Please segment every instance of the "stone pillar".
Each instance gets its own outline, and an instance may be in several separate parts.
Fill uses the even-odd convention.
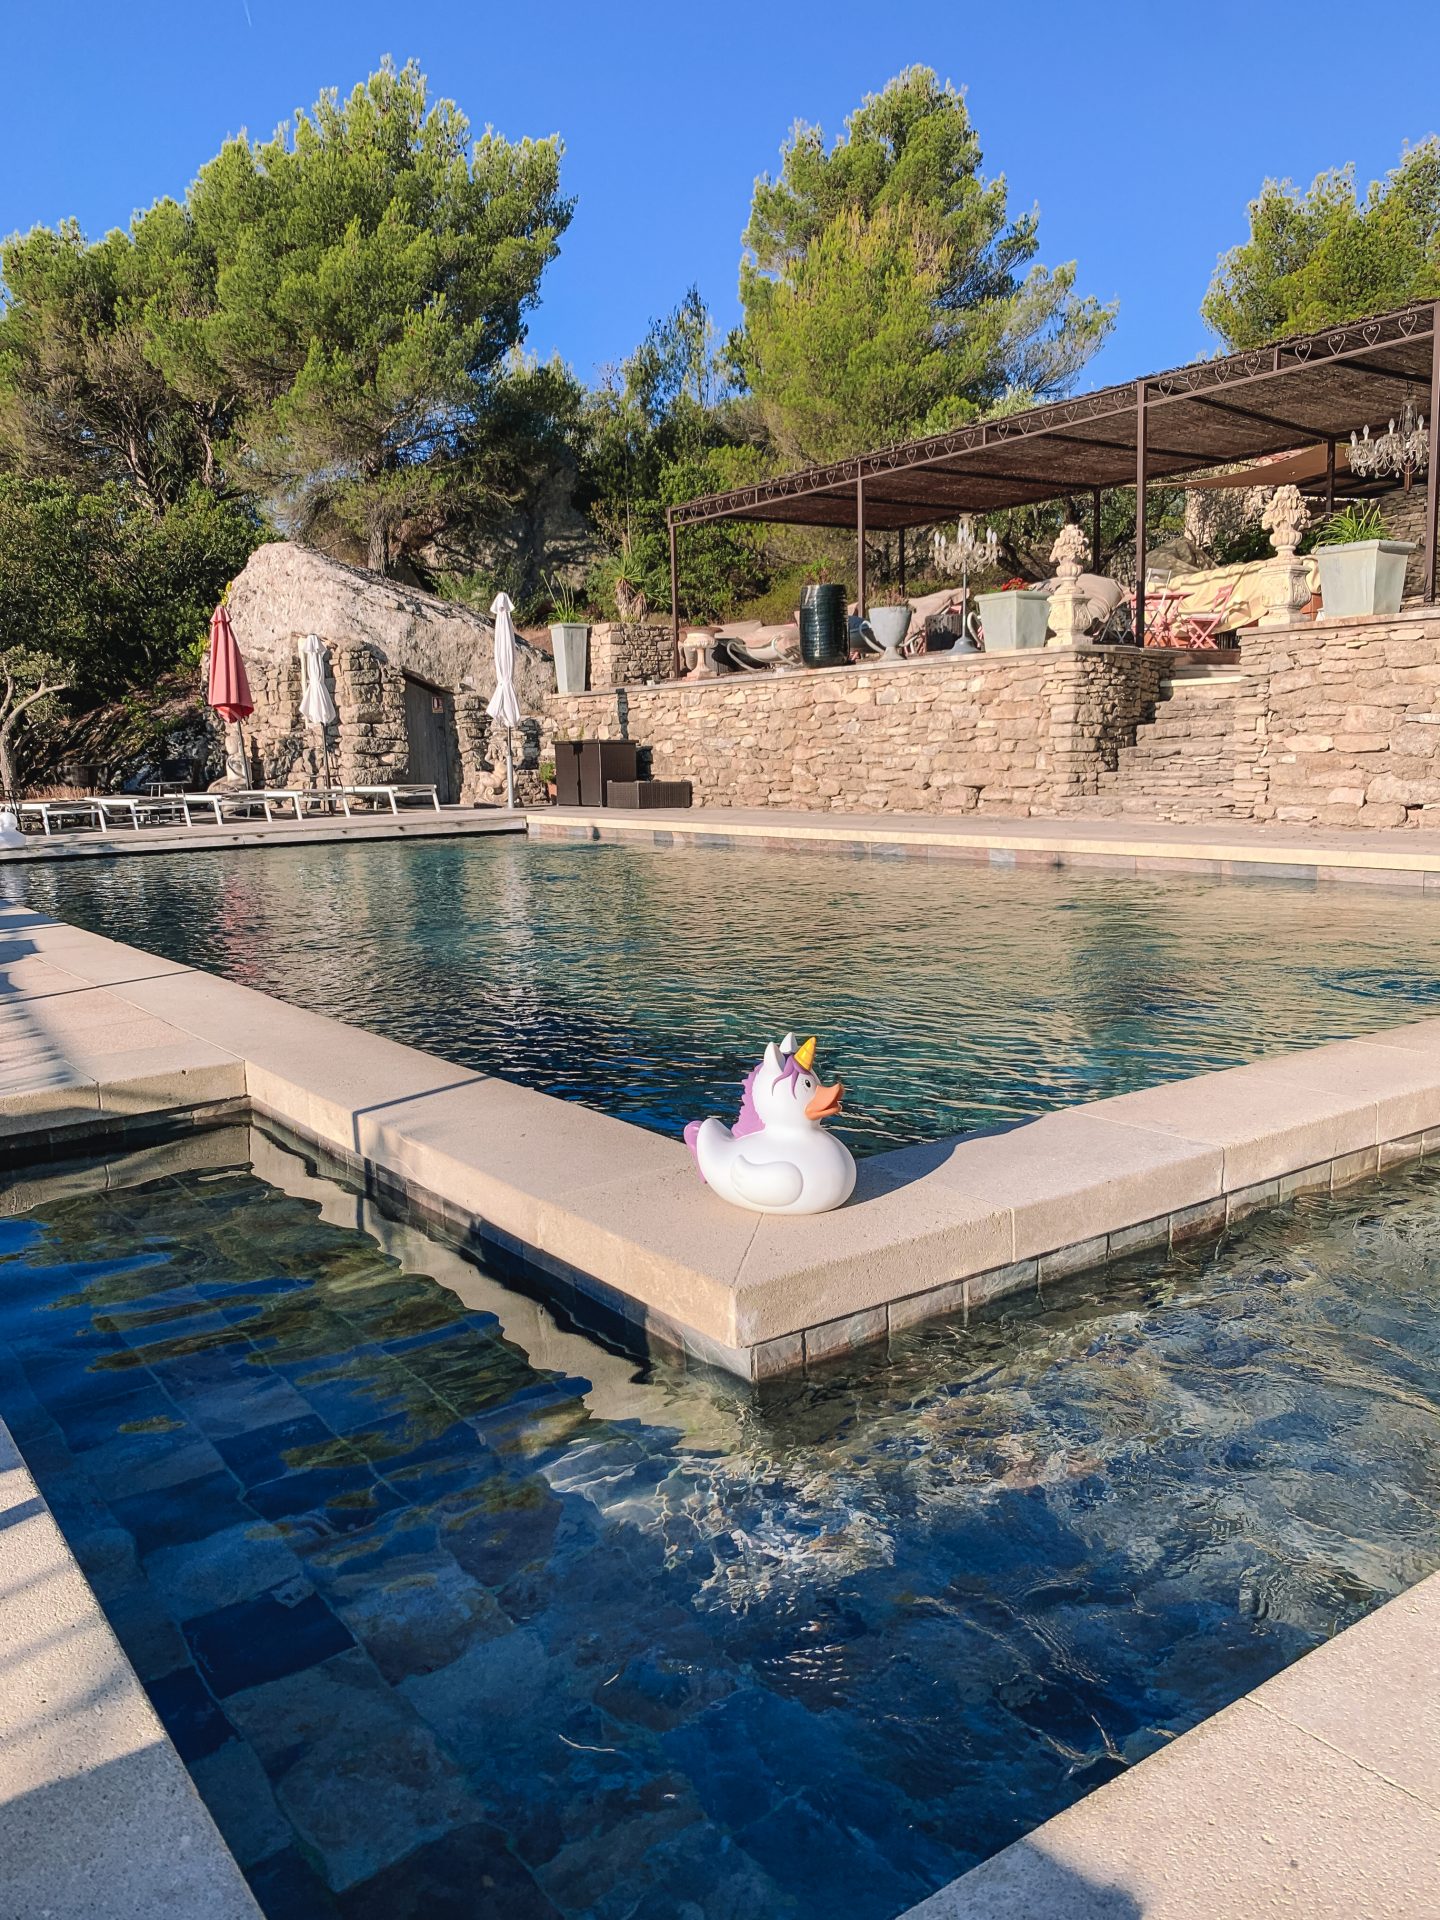
[[[1300,491],[1293,485],[1283,485],[1275,490],[1262,515],[1262,525],[1271,535],[1276,555],[1275,563],[1262,575],[1266,609],[1258,623],[1260,627],[1282,627],[1292,625],[1296,616],[1310,600],[1312,591],[1307,566],[1297,555],[1296,548],[1308,525],[1309,514]]]
[[[1057,570],[1059,584],[1050,597],[1049,623],[1052,633],[1046,643],[1048,648],[1072,648],[1091,645],[1088,635],[1092,619],[1089,596],[1080,585],[1080,577],[1087,555],[1086,539],[1078,525],[1072,522],[1063,526],[1051,552],[1051,559]]]

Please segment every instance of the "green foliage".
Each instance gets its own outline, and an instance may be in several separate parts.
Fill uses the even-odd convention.
[[[586,416],[584,468],[590,508],[607,546],[586,585],[592,604],[604,618],[617,614],[617,588],[643,593],[650,608],[669,608],[669,559],[665,508],[703,493],[722,491],[759,476],[765,469],[764,454],[747,438],[745,412],[731,391],[709,311],[693,287],[669,316],[654,322],[634,354],[607,374],[592,397]],[[679,544],[681,604],[687,618],[706,620],[764,582],[760,537],[752,528],[722,522],[685,533]]]
[[[1314,546],[1330,546],[1389,538],[1389,531],[1378,506],[1373,504],[1352,503],[1330,515],[1315,532]]]
[[[215,443],[229,424],[223,403],[196,405],[171,386],[156,363],[147,314],[173,269],[156,242],[170,223],[163,207],[139,221],[151,236],[143,246],[118,231],[90,247],[73,222],[11,238],[0,251],[7,299],[0,315],[0,461],[24,472],[68,480],[86,488],[116,481],[132,485],[157,513],[177,501],[194,481],[216,484]]]
[[[1074,293],[1074,265],[1050,271],[1032,263],[1038,248],[1037,214],[1008,219],[1006,180],[982,178],[980,147],[961,91],[939,83],[931,69],[913,66],[865,101],[830,149],[819,128],[799,124],[783,150],[781,173],[757,181],[740,272],[745,331],[732,347],[772,436],[787,460],[824,460],[960,422],[1015,396],[1045,398],[1065,391],[1112,326],[1115,310]]]
[[[551,621],[557,624],[578,624],[584,622],[584,604],[579,594],[566,582],[553,575],[543,581],[544,594],[549,605]]]
[[[182,391],[208,393],[232,381],[242,397],[246,464],[303,528],[320,512],[334,514],[364,539],[371,565],[385,570],[404,522],[441,519],[450,465],[482,422],[487,397],[517,342],[573,207],[559,192],[560,143],[553,139],[512,144],[489,131],[472,144],[469,124],[450,101],[429,105],[423,78],[413,63],[398,71],[388,62],[343,103],[331,92],[265,143],[233,139],[200,173],[187,198],[186,221],[214,268],[207,311],[166,315],[156,329],[161,366]]]
[[[9,657],[17,650],[42,656],[82,700],[149,683],[203,639],[216,600],[262,536],[253,515],[196,487],[159,518],[131,488],[112,481],[95,491],[83,493],[66,483],[0,475],[0,652]]]
[[[1404,152],[1398,167],[1371,185],[1363,201],[1357,197],[1353,166],[1322,174],[1303,195],[1288,181],[1267,180],[1249,209],[1249,238],[1220,259],[1200,313],[1230,351],[1252,348],[1283,337],[1400,306],[1417,299],[1440,296],[1440,140],[1433,137]]]

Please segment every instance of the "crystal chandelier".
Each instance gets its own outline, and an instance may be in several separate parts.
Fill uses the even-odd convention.
[[[972,570],[994,565],[998,556],[998,537],[993,527],[986,527],[983,536],[977,532],[973,519],[967,515],[959,520],[953,540],[937,529],[932,544],[936,569],[943,574],[960,573],[967,596],[969,575]]]
[[[1416,472],[1425,467],[1429,456],[1429,435],[1424,417],[1416,412],[1408,391],[1399,421],[1391,418],[1387,431],[1372,438],[1368,424],[1359,436],[1352,429],[1349,448],[1350,471],[1360,478],[1401,477],[1406,490],[1410,487]]]

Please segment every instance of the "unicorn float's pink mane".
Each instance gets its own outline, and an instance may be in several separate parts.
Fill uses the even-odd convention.
[[[755,1105],[753,1091],[756,1078],[766,1063],[762,1059],[747,1075],[742,1086],[740,1109],[737,1118],[730,1131],[734,1138],[762,1132],[765,1124]],[[783,1059],[780,1073],[777,1079],[798,1079],[802,1070],[793,1055],[786,1055]],[[684,1135],[686,1144],[695,1156],[700,1123],[692,1120],[685,1126]]]

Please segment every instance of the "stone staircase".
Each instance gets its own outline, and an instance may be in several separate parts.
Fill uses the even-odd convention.
[[[1178,822],[1197,822],[1234,816],[1235,808],[1235,699],[1245,681],[1237,655],[1233,661],[1173,659],[1162,680],[1153,716],[1139,724],[1134,745],[1121,749],[1116,769],[1100,774],[1098,795],[1068,802],[1067,813],[1107,817],[1134,815]]]

